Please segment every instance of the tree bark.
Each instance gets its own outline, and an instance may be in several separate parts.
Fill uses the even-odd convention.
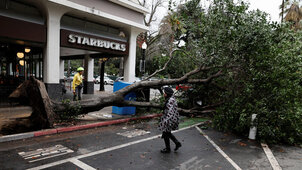
[[[27,105],[31,106],[33,111],[30,117],[20,119],[16,119],[16,121],[9,123],[11,124],[4,125],[1,129],[2,134],[20,133],[22,132],[31,131],[49,128],[53,127],[56,117],[56,115],[53,109],[54,105],[49,97],[45,87],[44,83],[32,77],[30,79],[25,81],[19,86],[17,88],[9,97],[12,100],[16,100]]]
[[[150,88],[159,88],[165,85],[171,85],[183,83],[198,83],[196,84],[207,83],[218,76],[222,75],[222,71],[218,71],[217,73],[212,75],[207,78],[203,79],[189,79],[189,77],[198,73],[202,71],[207,71],[212,68],[200,67],[186,74],[182,77],[175,79],[171,79],[165,80],[165,79],[153,81],[140,81],[126,87],[107,96],[100,96],[97,98],[87,100],[83,100],[76,102],[71,102],[71,106],[81,105],[81,114],[86,114],[86,113],[99,110],[107,106],[120,106],[118,107],[127,106],[150,107],[159,108],[163,107],[160,104],[149,102],[130,101],[124,100],[124,96],[131,92],[143,89]],[[58,115],[65,111],[65,106],[60,102],[52,101],[49,97],[45,87],[44,83],[32,77],[30,79],[22,83],[9,97],[11,99],[17,99],[21,102],[27,102],[28,105],[31,106],[33,111],[31,115],[27,120],[23,122],[23,126],[28,126],[33,127],[30,129],[43,129],[53,127],[54,122]],[[189,113],[194,110],[179,110],[185,113]],[[214,110],[209,110],[199,113],[205,113]],[[198,112],[195,109],[194,112]]]
[[[45,87],[44,83],[32,77],[31,78],[23,83],[19,86],[17,88],[9,97],[11,99],[16,99],[23,103],[28,103],[30,107],[31,106],[33,111],[30,117],[34,124],[35,123],[41,124],[42,128],[45,127],[52,127],[56,117],[53,110],[53,105],[51,100],[49,97]]]

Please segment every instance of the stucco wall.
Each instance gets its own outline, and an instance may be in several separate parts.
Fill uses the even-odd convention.
[[[103,12],[123,18],[127,19],[134,22],[141,24],[145,24],[143,22],[144,17],[143,14],[140,13],[127,8],[111,2],[106,0],[68,0],[70,1],[81,5],[99,10]]]

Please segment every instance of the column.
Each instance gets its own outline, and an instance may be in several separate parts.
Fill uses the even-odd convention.
[[[62,88],[61,88],[59,83],[60,77],[60,45],[60,22],[61,18],[66,11],[67,13],[67,10],[62,6],[52,3],[43,1],[45,2],[45,6],[47,10],[47,44],[46,49],[44,53],[43,66],[43,80],[46,86],[48,93],[49,97],[52,99],[60,99],[62,94]]]
[[[124,81],[129,82],[134,82],[135,80],[135,75],[136,57],[136,39],[138,35],[141,31],[138,30],[134,28],[131,28],[131,30],[129,42],[129,55],[124,58]]]
[[[59,77],[60,75],[60,80],[64,80],[64,60],[60,59],[60,74]]]
[[[84,66],[84,86],[83,93],[86,94],[94,94],[94,84],[93,80],[94,70],[94,59],[92,58],[87,54],[85,55]]]
[[[36,72],[37,73],[35,73],[37,78],[40,78],[40,67],[39,66],[40,62],[38,61],[37,60],[35,68]]]

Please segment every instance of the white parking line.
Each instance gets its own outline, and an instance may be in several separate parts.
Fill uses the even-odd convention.
[[[178,166],[175,168],[170,170],[184,170],[193,169],[191,170],[196,169],[202,169],[200,168],[204,165],[200,164],[205,160],[203,159],[198,159],[198,157],[196,156],[192,158],[187,161],[182,163]]]
[[[158,138],[162,135],[156,135],[148,138],[142,139],[135,141],[119,145],[109,148],[93,152],[87,154],[81,155],[74,157],[58,161],[47,164],[42,165],[37,167],[27,169],[30,170],[38,170],[47,168],[59,165],[64,163],[73,161],[75,159],[80,159],[96,155],[111,151],[122,148],[132,145],[140,143],[151,140],[157,138]],[[204,123],[203,122],[187,127],[183,128],[173,132],[173,133],[185,130],[202,124]]]
[[[241,170],[241,169],[229,156],[225,154],[226,153],[222,151],[219,146],[215,144],[215,142],[210,139],[199,127],[195,126],[198,131],[210,142],[221,155],[229,161],[236,170]]]
[[[268,146],[267,144],[263,143],[261,143],[261,145],[271,165],[273,169],[274,170],[282,170],[282,169],[278,162],[274,156],[272,152]]]
[[[70,160],[70,162],[85,170],[96,170],[96,169],[88,165],[83,162],[78,160],[79,159],[74,159]]]

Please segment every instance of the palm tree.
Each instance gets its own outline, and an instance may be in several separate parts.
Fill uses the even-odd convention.
[[[299,6],[299,4],[302,0],[282,0],[282,2],[279,8],[281,11],[279,15],[281,18],[281,22],[283,22],[285,18],[284,16],[288,13],[291,7],[291,5],[295,4]]]
[[[289,22],[293,23],[292,27],[295,29],[300,29],[302,28],[301,25],[300,20],[301,22],[302,16],[302,7],[300,8],[299,9],[299,4],[295,2],[294,2],[289,9],[284,19]]]
[[[279,8],[281,9],[281,13],[279,15],[281,18],[281,22],[283,22],[285,12],[286,13],[287,13],[289,8],[286,8],[289,6],[290,2],[290,0],[282,0],[282,3]]]

